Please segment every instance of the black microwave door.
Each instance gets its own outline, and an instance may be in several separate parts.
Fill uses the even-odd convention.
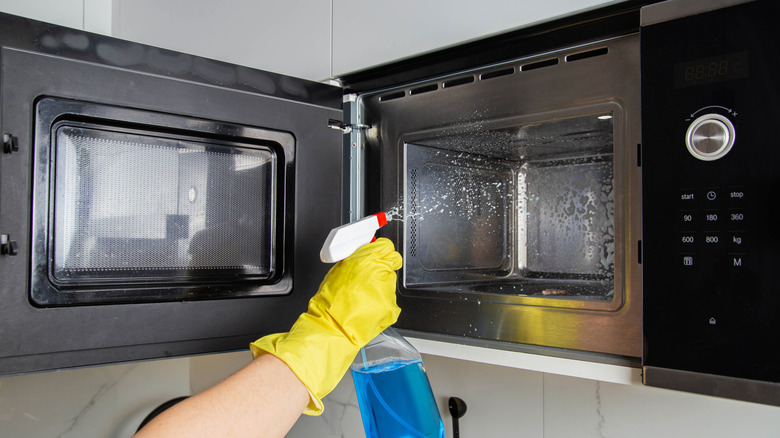
[[[342,222],[343,158],[341,132],[329,128],[329,120],[342,120],[342,92],[339,88],[0,14],[0,125],[4,138],[0,162],[0,327],[0,375],[247,348],[248,343],[264,334],[286,330],[305,307],[329,267],[319,262],[318,251],[329,230]]]

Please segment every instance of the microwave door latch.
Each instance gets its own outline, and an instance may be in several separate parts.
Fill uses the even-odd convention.
[[[10,239],[10,236],[6,234],[2,234],[0,237],[0,255],[9,255],[14,256],[18,254],[18,250],[17,243],[15,240]]]
[[[348,134],[355,130],[365,130],[370,128],[370,125],[360,124],[347,124],[341,121],[333,119],[329,119],[328,126],[332,129],[340,130],[344,134]]]
[[[8,154],[19,151],[18,139],[14,136],[6,133],[2,134],[3,152]]]

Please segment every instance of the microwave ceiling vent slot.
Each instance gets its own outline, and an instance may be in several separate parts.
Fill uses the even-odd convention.
[[[596,57],[608,54],[608,49],[609,48],[605,47],[598,48],[582,52],[572,54],[565,57],[566,62],[572,62],[585,59]]]
[[[379,97],[379,101],[381,102],[385,102],[394,100],[399,99],[405,97],[406,93],[406,92],[402,90],[403,91],[399,91],[387,94]]]
[[[484,81],[501,77],[512,75],[515,71],[514,67],[506,68],[485,73],[480,76],[480,80]]]
[[[521,66],[520,71],[529,71],[552,66],[558,65],[559,62],[558,58],[553,58],[526,64]]]
[[[434,83],[435,84],[431,84],[414,88],[410,90],[410,95],[416,95],[430,92],[438,90],[438,84]]]
[[[467,76],[458,78],[446,81],[442,84],[443,88],[450,88],[462,85],[473,83],[475,80],[473,76]]]

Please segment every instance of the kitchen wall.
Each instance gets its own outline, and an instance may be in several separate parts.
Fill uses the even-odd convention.
[[[638,382],[631,384],[609,383],[428,355],[423,358],[445,425],[447,437],[451,437],[451,418],[447,408],[449,396],[458,396],[467,403],[467,412],[460,422],[460,433],[463,438],[503,437],[534,438],[592,438],[615,437],[647,438],[732,437],[780,437],[780,408],[752,404],[645,387]],[[325,401],[325,411],[321,417],[302,417],[288,436],[292,438],[318,437],[323,438],[362,437],[362,425],[351,378],[348,374],[338,387]]]
[[[143,419],[156,407],[166,401],[179,396],[190,394],[190,358],[173,359],[107,366],[2,378],[0,382],[0,437],[5,438],[113,438],[124,438],[132,436]]]
[[[319,80],[524,25],[605,2],[598,0],[551,0],[532,2],[492,0],[482,2],[397,0],[393,2],[368,2],[356,0],[290,0],[283,2],[240,0],[0,0],[0,11],[29,16],[56,23],[315,80]],[[588,437],[768,437],[780,435],[780,408],[642,387],[638,382],[623,384],[560,375],[538,369],[534,371],[425,354],[424,360],[450,437],[451,419],[446,411],[448,396],[459,396],[466,401],[469,410],[460,423],[463,438],[502,436],[545,438]],[[200,391],[249,362],[248,351],[126,364],[0,378],[0,437],[129,437],[148,411],[171,398]],[[302,417],[288,436],[292,437],[362,437],[362,427],[349,374],[326,400],[326,412],[321,417]]]
[[[780,408],[645,387],[638,383],[618,384],[428,355],[423,355],[424,361],[445,425],[447,437],[451,437],[451,418],[446,408],[449,396],[461,397],[467,404],[467,412],[460,422],[461,437],[578,438],[626,437],[637,438],[685,438],[776,437],[780,435]],[[126,438],[131,436],[145,416],[161,403],[179,396],[199,392],[220,380],[250,361],[249,351],[135,363],[13,377],[0,379],[0,437]],[[319,417],[302,417],[289,434],[288,438],[360,438],[364,436],[351,376],[347,374],[338,387],[325,400],[325,412]]]

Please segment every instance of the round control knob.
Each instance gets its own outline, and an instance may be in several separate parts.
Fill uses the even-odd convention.
[[[731,149],[735,140],[735,131],[732,122],[727,118],[719,114],[707,114],[699,117],[692,122],[687,131],[686,136],[686,145],[688,150],[695,158],[705,161],[713,161],[721,158],[727,154]]]

